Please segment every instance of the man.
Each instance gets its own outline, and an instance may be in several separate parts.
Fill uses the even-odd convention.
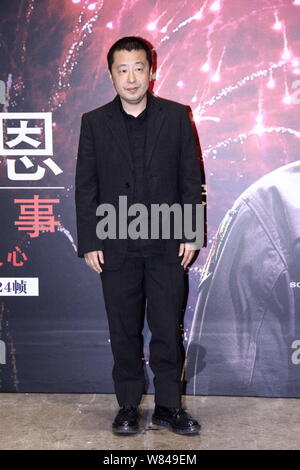
[[[155,406],[152,422],[170,427],[172,431],[183,434],[197,434],[201,426],[181,407],[181,375],[183,364],[180,324],[185,292],[185,276],[188,266],[195,254],[194,239],[156,238],[100,238],[96,229],[99,220],[96,211],[99,204],[108,203],[116,206],[120,195],[127,196],[129,204],[142,203],[148,208],[153,204],[191,204],[194,210],[196,204],[201,204],[201,173],[194,137],[186,106],[156,97],[148,91],[152,68],[152,57],[151,50],[145,41],[136,37],[125,37],[116,42],[110,49],[107,55],[110,77],[117,94],[113,100],[105,105],[83,114],[82,118],[76,171],[75,192],[78,240],[78,257],[84,257],[87,264],[101,276],[103,293],[108,319],[114,363],[112,374],[117,398],[120,408],[112,426],[113,432],[121,434],[137,433],[139,429],[139,404],[145,389],[145,380],[143,362],[143,330],[145,307],[147,300],[147,320],[151,331],[150,354],[150,366],[154,374]],[[193,227],[195,227],[195,215],[193,211]],[[132,219],[128,214],[127,223]]]

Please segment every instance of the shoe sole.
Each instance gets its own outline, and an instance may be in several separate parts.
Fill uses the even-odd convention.
[[[139,432],[139,428],[127,427],[118,427],[120,428],[115,427],[117,428],[112,428],[113,433],[116,434],[128,435],[135,434]]]
[[[189,428],[177,428],[173,427],[171,423],[168,421],[159,418],[153,417],[152,418],[152,423],[155,424],[165,426],[172,429],[172,431],[178,434],[194,435],[199,434],[201,427],[200,425],[196,426],[193,426]]]

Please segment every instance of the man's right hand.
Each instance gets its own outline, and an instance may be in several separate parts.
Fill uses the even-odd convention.
[[[90,268],[95,270],[98,273],[102,272],[103,270],[100,265],[99,260],[100,259],[101,264],[104,264],[104,256],[103,251],[99,250],[97,251],[92,251],[84,254],[84,257],[87,264]]]

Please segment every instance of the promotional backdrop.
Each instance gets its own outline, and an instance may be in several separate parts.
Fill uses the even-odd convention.
[[[184,342],[187,351],[185,369],[186,394],[300,397],[300,162],[299,158],[300,48],[300,0],[116,0],[1,0],[0,39],[0,314],[0,392],[114,393],[111,373],[113,362],[100,276],[77,257],[74,182],[81,114],[113,100],[116,94],[109,79],[106,57],[109,47],[122,36],[139,35],[153,44],[157,62],[153,91],[158,96],[191,106],[202,149],[207,226],[206,243],[189,272],[189,295],[183,328]],[[146,322],[144,359],[149,382],[148,393],[153,393],[152,372],[148,364],[150,333]]]

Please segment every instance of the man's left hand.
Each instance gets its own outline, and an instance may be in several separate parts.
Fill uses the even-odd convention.
[[[179,249],[179,256],[184,255],[182,260],[181,262],[181,266],[182,264],[185,270],[194,256],[196,249],[195,251],[195,247],[193,243],[181,243]]]

